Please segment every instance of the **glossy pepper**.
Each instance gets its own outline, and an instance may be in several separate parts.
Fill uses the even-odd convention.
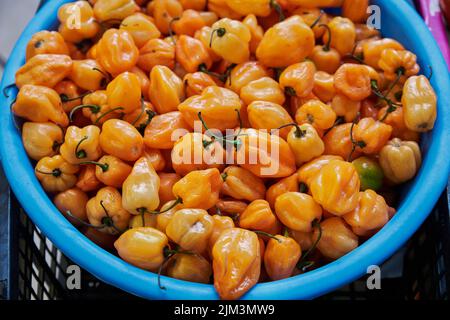
[[[90,120],[93,124],[102,124],[107,121],[111,119],[115,119],[120,117],[121,113],[119,108],[111,108],[108,104],[108,96],[105,90],[99,90],[89,94],[83,98],[83,104],[74,108],[71,112],[72,116],[78,109],[82,109],[83,116]]]
[[[246,61],[248,62],[241,63],[235,66],[231,71],[228,79],[225,83],[226,88],[231,90],[238,94],[240,94],[242,88],[251,82],[255,80],[261,79],[263,77],[269,77],[273,74],[268,68],[257,61]]]
[[[25,122],[22,127],[22,141],[28,156],[37,161],[44,157],[51,157],[55,155],[59,149],[59,147],[62,143],[63,139],[63,130],[55,124],[47,122],[43,123]]]
[[[383,147],[389,140],[392,132],[392,127],[384,123],[373,119],[374,118],[364,118],[360,120],[353,130],[353,139],[359,147],[361,147],[363,153],[368,154],[378,154]]]
[[[186,74],[183,80],[185,91],[186,97],[191,97],[195,95],[200,95],[207,87],[217,85],[213,78],[209,75],[203,72],[195,72]]]
[[[305,97],[309,95],[312,91],[314,86],[314,75],[316,70],[314,64],[314,63],[307,61],[291,65],[288,67],[281,73],[279,82],[281,87],[285,93],[291,96]]]
[[[313,126],[318,132],[331,128],[334,124],[336,120],[336,114],[330,106],[316,99],[314,99],[307,102],[300,107],[297,111],[295,115],[295,119],[298,124],[309,124]]]
[[[98,190],[101,186],[101,183],[97,178],[95,174],[96,168],[96,166],[92,164],[83,165],[78,176],[78,179],[75,186],[84,192],[89,192]]]
[[[183,81],[171,70],[167,67],[163,66],[155,66],[150,73],[150,83],[149,94],[150,100],[159,114],[163,114],[172,111],[176,111],[178,106],[184,99],[184,88]]]
[[[272,211],[269,204],[266,200],[257,199],[251,202],[244,211],[239,216],[239,227],[246,229],[265,232],[269,233],[273,231],[276,226],[278,222],[276,216]]]
[[[35,173],[38,179],[42,185],[45,191],[52,193],[61,192],[67,190],[71,188],[76,184],[77,180],[76,174],[78,171],[78,167],[67,162],[59,155],[51,157],[45,157],[39,160],[35,168]]]
[[[312,232],[312,222],[316,220],[320,221],[322,214],[322,209],[318,203],[308,194],[297,192],[287,192],[277,197],[275,204],[275,211],[277,216],[284,225],[293,230],[305,232]]]
[[[93,9],[87,1],[77,1],[72,3],[68,3],[60,7],[58,11],[58,19],[61,23],[58,30],[66,41],[74,43],[78,43],[85,39],[93,38],[100,30],[100,25],[95,19]]]
[[[328,33],[326,32],[323,37],[324,44],[325,42],[326,44],[331,36],[330,46],[338,51],[341,56],[344,56],[351,53],[354,47],[356,39],[356,30],[354,24],[350,19],[338,16],[333,18],[327,25],[331,31]]]
[[[22,67],[18,69],[15,75],[15,84],[19,89],[26,85],[45,86],[51,88],[70,74],[73,62],[71,58],[67,55],[57,54],[38,54],[29,59]]]
[[[129,228],[147,227],[156,228],[157,220],[157,215],[156,215],[149,213],[145,213],[142,215],[136,215],[132,216],[129,222]]]
[[[269,77],[264,77],[250,82],[241,89],[240,96],[243,101],[246,105],[250,105],[252,102],[259,101],[264,101],[274,103],[279,105],[283,105],[285,101],[285,96],[279,85],[276,81]]]
[[[198,71],[202,68],[210,69],[212,65],[212,60],[206,48],[201,41],[189,36],[185,35],[181,35],[178,39],[176,43],[176,61],[188,72],[192,73]]]
[[[222,143],[198,132],[184,134],[184,135],[176,142],[171,152],[171,160],[172,166],[176,173],[183,176],[192,171],[198,170],[202,170],[210,168],[217,168],[222,170],[224,161],[225,154],[223,148]]]
[[[371,85],[370,81],[369,70],[365,66],[354,64],[343,64],[336,72],[334,76],[334,81],[335,87],[337,92],[341,93],[350,99],[354,101],[359,101],[363,100],[371,95]]]
[[[295,157],[287,142],[276,135],[271,135],[270,133],[259,130],[251,129],[244,129],[242,132],[243,136],[239,137],[241,144],[236,153],[236,158],[240,166],[250,171],[257,176],[267,178],[280,178],[290,176],[295,170]]]
[[[212,253],[212,250],[216,242],[220,236],[223,231],[227,229],[234,228],[235,224],[232,218],[228,216],[220,215],[217,214],[212,216],[213,222],[213,229],[208,241],[208,252],[211,257]]]
[[[158,30],[153,21],[150,17],[142,13],[138,12],[127,17],[123,20],[120,26],[120,29],[128,31],[131,35],[135,43],[138,48],[142,48],[149,40],[154,39],[159,39],[162,33]]]
[[[122,207],[122,198],[120,193],[116,188],[110,187],[105,187],[100,189],[94,197],[89,200],[86,206],[88,220],[92,226],[99,229],[100,231],[111,234],[119,234],[125,231],[128,226],[130,218],[130,213]]]
[[[354,148],[355,144],[354,145],[351,138],[352,124],[350,123],[345,123],[334,127],[324,136],[323,140],[325,147],[324,155],[330,155],[339,156],[344,159],[353,158],[357,158],[361,153],[361,148]]]
[[[379,161],[385,176],[391,181],[396,184],[399,184],[407,181],[414,177],[421,165],[421,154],[420,149],[417,143],[413,141],[403,141],[397,138],[394,138],[386,144],[380,152],[379,157]]]
[[[134,126],[122,120],[112,119],[107,121],[103,124],[101,133],[99,137],[100,146],[105,153],[115,156],[125,161],[135,161],[141,156],[144,146],[143,138]]]
[[[144,142],[146,146],[151,148],[168,149],[172,149],[175,143],[172,138],[172,134],[175,130],[182,129],[188,130],[190,129],[179,111],[173,111],[161,115],[157,115],[153,117],[151,123],[145,128]]]
[[[355,209],[358,203],[358,195],[360,188],[360,182],[358,174],[354,166],[350,163],[339,160],[333,160],[322,168],[312,179],[310,186],[310,190],[315,201],[321,205],[327,211],[335,215],[340,216]]]
[[[256,51],[256,57],[261,63],[269,67],[286,67],[302,61],[311,54],[315,43],[314,34],[310,27],[304,23],[301,17],[297,16],[293,16],[277,24],[267,30]],[[289,51],[289,55],[285,53]]]
[[[202,13],[194,10],[189,9],[182,12],[180,17],[174,20],[171,25],[173,31],[178,35],[187,35],[193,37],[196,31],[208,25],[208,24],[202,16]],[[210,13],[216,18],[213,20],[217,20],[217,15]]]
[[[312,180],[315,176],[323,167],[329,163],[334,160],[343,160],[343,158],[339,156],[331,155],[325,155],[318,157],[303,165],[298,169],[297,174],[299,184],[305,184],[308,188],[310,185]]]
[[[276,200],[279,196],[287,192],[298,192],[299,190],[298,176],[296,172],[294,174],[288,177],[281,179],[270,186],[267,190],[265,198],[268,202],[272,208],[274,208]]]
[[[71,72],[69,76],[70,79],[81,88],[85,90],[94,91],[98,90],[104,87],[106,83],[107,79],[105,76],[106,72],[100,64],[96,60],[90,59],[86,59],[84,60],[74,60]]]
[[[186,250],[201,254],[206,248],[208,241],[213,229],[213,219],[205,210],[199,209],[181,209],[174,213],[174,215],[167,226],[166,231],[168,237],[182,248]]]
[[[374,117],[392,127],[392,131],[391,138],[399,138],[402,140],[406,140],[419,141],[420,138],[419,133],[420,132],[409,130],[405,123],[404,116],[404,107],[397,107],[392,111],[389,106],[387,106],[375,111],[378,114]]]
[[[404,50],[404,47],[400,43],[393,39],[387,38],[377,39],[369,41],[365,41],[362,45],[362,55],[364,59],[364,63],[376,69],[380,69],[379,64],[382,52],[386,49]]]
[[[75,107],[81,104],[82,99],[83,95],[80,89],[73,81],[69,80],[63,80],[56,85],[53,89],[60,95],[61,100],[63,109],[66,113],[71,111]]]
[[[371,235],[371,233],[384,226],[389,220],[388,206],[383,197],[379,195],[373,190],[367,190],[360,193],[358,206],[352,211],[343,216],[344,220],[351,226],[354,233],[359,236],[364,236]]]
[[[234,199],[252,201],[259,199],[264,198],[266,189],[263,180],[247,170],[236,166],[228,166],[221,175],[224,181],[221,192],[226,195],[233,197]]]
[[[132,112],[137,109],[141,107],[141,98],[142,94],[141,89],[139,78],[133,73],[129,72],[124,72],[117,76],[114,80],[109,83],[107,87],[106,92],[108,96],[108,105],[113,108],[121,107],[123,112],[127,114]]]
[[[128,31],[115,29],[108,29],[103,35],[101,39],[98,42],[96,51],[97,55],[97,59],[99,62],[107,72],[114,76],[124,72],[129,71],[136,65],[139,55],[139,51],[135,44],[131,35]]]
[[[172,189],[173,189],[173,185],[181,179],[181,178],[178,174],[174,173],[168,173],[162,172],[158,174],[160,178],[160,186],[159,193],[160,203],[165,204],[170,201],[175,200],[176,200],[176,198],[173,194]]]
[[[39,54],[54,54],[69,55],[69,50],[61,34],[55,31],[48,31],[44,30],[34,34],[30,40],[27,45],[26,52],[26,59],[27,61],[31,58]]]
[[[65,160],[72,164],[79,164],[88,161],[95,161],[103,154],[99,144],[100,129],[96,126],[91,125],[81,129],[74,126],[69,127],[66,132],[64,142],[61,146],[60,151],[61,154]]]
[[[320,223],[321,229],[321,237],[317,245],[317,247],[323,256],[328,259],[335,260],[355,249],[358,245],[358,238],[352,231],[342,218],[336,217],[333,217],[326,219]],[[313,238],[317,240],[320,230],[315,228]]]
[[[175,45],[171,42],[166,41],[162,39],[150,39],[142,48],[141,46],[137,64],[140,68],[148,72],[150,72],[154,67],[159,65],[168,67],[169,69],[173,69],[175,66]]]
[[[302,250],[300,246],[293,238],[279,235],[277,235],[273,238],[269,239],[264,254],[264,267],[271,280],[279,280],[287,278],[291,276],[302,254]]]
[[[383,171],[380,166],[376,160],[368,157],[360,157],[352,161],[352,163],[355,167],[358,173],[360,180],[361,184],[360,189],[363,191],[370,189],[376,191],[381,188],[383,181],[384,176]]]
[[[177,254],[172,257],[168,263],[166,270],[167,276],[178,279],[186,281],[201,283],[209,283],[212,272],[212,268],[209,262],[204,258],[200,255],[188,254]]]
[[[120,159],[114,156],[109,155],[105,155],[98,160],[96,164],[96,175],[97,179],[107,186],[113,186],[111,187],[121,188],[123,183],[132,171],[132,167]]]
[[[293,122],[293,120],[288,112],[280,105],[270,102],[260,101],[256,101],[248,105],[247,109],[248,119],[252,127],[256,129],[268,129],[266,130],[276,129],[289,124]],[[290,129],[285,127],[280,130],[280,137],[286,138]]]
[[[318,26],[324,28],[328,34],[328,39],[323,46],[319,45],[316,45],[311,53],[310,58],[317,68],[318,70],[326,72],[332,74],[338,69],[341,64],[341,56],[337,49],[331,47],[331,39],[332,41],[331,29],[328,25],[322,24]]]
[[[156,272],[165,260],[164,249],[168,247],[168,239],[165,234],[156,229],[147,227],[140,227],[136,228],[130,229],[123,233],[114,244],[115,247],[120,257],[131,264],[143,269]]]
[[[169,34],[171,28],[171,24],[175,18],[180,18],[183,12],[183,8],[179,1],[175,0],[154,0],[153,3],[153,15],[157,28],[164,34]]]
[[[343,12],[342,13],[344,17],[348,18],[354,22],[357,23],[363,23],[367,17],[367,11],[369,4],[369,0],[358,0],[354,1],[350,0],[344,0],[342,8]]]
[[[136,12],[139,11],[139,7],[134,0],[96,0],[94,7],[94,12],[95,16],[98,20],[102,22],[110,20],[122,20]]]
[[[316,130],[312,125],[308,124],[304,124],[299,126],[295,125],[290,131],[287,137],[287,141],[295,157],[296,165],[299,166],[304,163],[309,161],[314,158],[319,156],[323,153],[325,148],[323,142],[319,136]]]
[[[187,208],[209,209],[215,205],[219,198],[219,194],[222,187],[223,181],[218,169],[214,168],[210,169],[193,171],[189,173],[176,183],[173,187],[173,194],[182,200],[183,206]]]
[[[245,62],[249,60],[250,53],[249,44],[251,39],[251,35],[250,31],[246,25],[239,21],[226,18],[224,18],[212,24],[210,32],[210,46],[215,53],[231,63],[236,63],[236,64]]]
[[[12,112],[16,115],[24,118],[33,122],[46,122],[50,121],[62,127],[67,127],[69,120],[62,107],[61,99],[57,92],[52,89],[43,86],[25,85],[20,89],[15,102],[12,107]]]
[[[384,71],[384,76],[389,80],[394,81],[400,74],[400,78],[403,82],[408,77],[415,75],[419,72],[420,68],[416,61],[416,55],[409,51],[405,50],[397,50],[388,48],[382,51],[378,64],[380,68]]]
[[[259,24],[257,18],[254,14],[248,14],[242,21],[243,24],[246,25],[249,30],[251,34],[251,38],[249,46],[251,54],[255,54],[258,46],[262,39],[264,35],[264,31],[263,29]]]
[[[140,157],[135,163],[131,172],[122,184],[122,203],[124,208],[131,213],[137,215],[135,214],[151,213],[158,208],[160,203],[159,196],[160,179],[150,162],[146,157]]]
[[[201,117],[208,128],[220,130],[231,129],[239,125],[239,118],[237,112],[241,110],[242,104],[237,94],[227,89],[215,86],[211,86],[204,90],[201,95],[188,98],[178,106],[178,109],[187,123],[193,128],[194,128],[195,121],[199,121],[199,113],[201,113]]]
[[[260,243],[256,234],[248,230],[237,228],[232,228],[224,230],[214,246],[212,255],[213,259],[214,285],[221,299],[227,300],[239,298],[254,286],[258,281],[261,269]]]
[[[403,88],[402,101],[404,116],[404,120],[407,128],[413,131],[420,132],[425,132],[433,129],[437,114],[436,106],[437,98],[435,93],[428,79],[424,75],[414,76],[408,78]]]
[[[334,76],[322,71],[317,71],[314,76],[314,83],[313,94],[317,96],[320,100],[326,103],[330,102],[334,97],[336,95],[336,91],[334,85]]]
[[[81,190],[77,188],[72,188],[59,193],[54,197],[53,202],[58,209],[73,225],[78,226],[78,227],[83,225],[80,221],[88,222],[87,221],[86,205],[89,199],[87,195]],[[77,218],[70,217],[71,214]],[[70,215],[66,214],[70,211]]]

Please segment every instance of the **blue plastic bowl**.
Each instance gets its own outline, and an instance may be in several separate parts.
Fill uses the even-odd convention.
[[[449,129],[450,123],[450,80],[445,62],[431,34],[418,14],[405,1],[379,0],[372,2],[381,8],[382,32],[384,36],[397,39],[407,48],[417,54],[422,70],[428,70],[428,66],[432,67],[434,74],[431,82],[438,95],[438,117],[434,130],[423,137],[422,144],[424,159],[422,167],[416,178],[404,190],[404,195],[397,214],[382,230],[355,250],[338,260],[311,272],[280,281],[259,284],[244,296],[245,299],[311,299],[336,289],[362,276],[369,265],[380,264],[393,254],[414,233],[429,214],[446,184],[450,165]],[[197,284],[164,277],[162,281],[167,290],[163,291],[158,288],[156,275],[134,267],[99,247],[86,238],[64,218],[54,206],[36,179],[33,169],[23,147],[20,134],[16,128],[9,107],[17,92],[11,92],[10,98],[0,97],[0,130],[1,138],[0,153],[3,166],[11,186],[21,204],[34,222],[47,237],[72,260],[102,280],[131,293],[145,298],[158,299],[217,299],[218,297],[212,285]],[[26,44],[33,34],[40,30],[54,28],[57,22],[57,9],[69,0],[53,0],[48,2],[32,20],[18,41],[5,68],[1,89],[13,83],[16,70],[24,63]]]

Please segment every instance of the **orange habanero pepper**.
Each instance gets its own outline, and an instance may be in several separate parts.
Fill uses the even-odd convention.
[[[331,37],[330,46],[338,51],[341,56],[347,55],[351,53],[354,47],[356,40],[356,31],[354,23],[350,19],[338,16],[333,18],[327,25],[330,31],[329,33],[325,33],[323,37],[324,43],[328,43],[330,37]]]
[[[172,137],[174,130],[185,129],[187,132],[190,128],[184,120],[181,113],[178,111],[173,111],[161,115],[157,115],[152,118],[152,120],[146,128],[145,130],[144,141],[145,145],[150,148],[167,149],[172,149],[175,143]]]
[[[91,91],[95,91],[100,89],[104,87],[107,80],[105,76],[106,72],[100,64],[96,60],[90,59],[84,60],[74,60],[71,72],[68,77],[79,87],[85,90]]]
[[[271,209],[269,203],[265,200],[258,199],[251,202],[247,207],[243,213],[239,214],[239,227],[246,229],[265,232],[269,233],[274,230],[278,223],[277,218]]]
[[[287,192],[298,192],[299,190],[298,176],[296,172],[294,174],[288,177],[281,179],[275,183],[270,186],[267,190],[265,198],[268,202],[273,209],[274,209],[276,200],[279,196]]]
[[[314,80],[315,68],[314,63],[307,61],[291,65],[288,67],[281,73],[279,82],[281,87],[285,93],[291,96],[305,97],[309,95],[312,91],[314,86]]]
[[[138,48],[142,48],[147,42],[151,40],[160,38],[161,33],[155,25],[150,17],[144,14],[139,12],[129,16],[124,19],[120,25],[120,29],[128,31],[132,36],[135,43]]]
[[[198,71],[203,68],[209,69],[212,65],[212,61],[207,50],[201,41],[186,35],[181,35],[178,39],[176,45],[176,60],[187,72],[192,73]]]
[[[371,80],[369,74],[369,70],[364,66],[356,64],[344,64],[337,70],[334,76],[334,81],[335,87],[337,92],[341,93],[350,99],[354,101],[360,101],[365,99],[371,95]]]
[[[186,97],[191,97],[196,95],[200,95],[208,87],[217,85],[213,78],[209,75],[203,72],[195,72],[186,74],[183,80],[185,91]]]
[[[72,188],[59,193],[54,197],[53,201],[55,205],[62,214],[74,225],[78,227],[82,226],[82,221],[87,222],[86,205],[89,199],[87,195],[81,190],[77,188]],[[71,215],[77,217],[75,218],[69,217]],[[69,211],[70,215],[67,213]]]
[[[150,78],[149,97],[157,112],[161,114],[177,110],[178,105],[184,100],[184,85],[182,80],[171,70],[165,66],[154,66],[150,74]]]
[[[235,199],[242,200],[253,201],[259,199],[264,198],[266,189],[263,180],[247,170],[236,166],[228,166],[221,175],[224,181],[221,192],[226,195],[230,196]]]
[[[363,153],[368,154],[378,154],[391,137],[392,130],[391,126],[382,122],[375,120],[372,118],[363,118],[354,127],[352,140],[360,147]]]
[[[285,101],[285,97],[284,93],[280,87],[279,83],[269,77],[263,77],[261,78],[250,82],[242,88],[240,92],[240,96],[244,103],[244,104],[249,105],[256,101],[264,101],[274,103],[279,105],[283,105]]]
[[[48,122],[44,123],[24,122],[22,129],[22,141],[25,149],[29,157],[37,161],[44,157],[51,157],[55,155],[63,141],[64,132],[60,127],[55,124]]]
[[[60,148],[60,153],[65,160],[72,164],[80,164],[87,161],[95,161],[101,157],[102,153],[99,142],[100,129],[96,126],[90,125],[83,128],[79,128],[75,126],[68,127],[65,136],[64,142]]]
[[[271,280],[279,280],[287,278],[291,276],[302,254],[301,246],[292,238],[280,235],[276,235],[274,238],[270,238],[265,249],[264,258],[264,267]]]
[[[61,192],[67,190],[71,188],[76,184],[77,180],[76,174],[78,171],[78,167],[67,162],[64,158],[59,155],[51,157],[45,157],[40,159],[36,165],[35,169],[35,173],[37,177],[45,191],[52,193]]]
[[[140,10],[139,6],[132,0],[96,0],[94,7],[94,15],[100,22],[104,22],[110,20],[122,20]]]
[[[171,29],[171,25],[176,18],[180,18],[182,16],[183,8],[179,1],[175,0],[153,0],[153,16],[157,27],[161,33],[165,34],[169,34]]]
[[[212,274],[212,268],[209,262],[205,258],[200,255],[196,255],[179,253],[174,255],[169,261],[166,268],[166,275],[170,277],[186,281],[209,284],[210,278]]]
[[[308,123],[314,127],[317,131],[326,130],[332,127],[336,120],[336,114],[330,106],[318,100],[310,100],[298,109],[295,115],[295,119],[298,124],[303,124]]]
[[[30,40],[27,45],[26,52],[26,61],[39,54],[54,54],[69,55],[69,50],[61,34],[55,31],[48,31],[44,30],[34,34]]]
[[[140,48],[139,56],[137,64],[142,70],[149,72],[156,66],[165,66],[172,70],[175,66],[175,46],[173,43],[160,39],[150,39],[144,46]]]
[[[58,30],[66,41],[74,43],[78,43],[85,39],[89,39],[92,38],[98,34],[100,30],[100,25],[95,19],[93,10],[90,4],[86,1],[77,1],[72,3],[68,3],[60,7],[58,11],[58,19],[61,23]],[[79,22],[75,18],[79,16]]]
[[[223,231],[213,248],[213,259],[214,285],[221,299],[236,299],[240,297],[253,287],[258,281],[261,269],[260,243],[257,235],[253,232],[244,229],[236,228],[231,228]]]
[[[142,97],[140,82],[138,77],[133,73],[129,72],[125,72],[118,75],[114,80],[109,83],[107,87],[106,92],[108,96],[108,105],[112,108],[122,108],[123,112],[127,114],[132,112],[137,109],[141,107],[141,95]]]

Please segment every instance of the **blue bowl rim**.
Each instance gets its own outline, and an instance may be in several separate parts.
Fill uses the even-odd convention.
[[[423,50],[419,54],[431,62],[434,73],[432,83],[439,96],[438,110],[439,114],[421,170],[409,187],[409,192],[391,221],[378,233],[359,247],[345,256],[327,265],[302,275],[275,282],[259,284],[246,294],[242,299],[311,299],[336,289],[362,276],[366,271],[368,266],[380,264],[394,253],[418,228],[429,214],[446,184],[450,167],[450,149],[447,145],[449,138],[450,113],[447,109],[450,104],[448,93],[450,81],[445,62],[435,41],[419,15],[405,1],[389,1],[390,10],[403,17],[402,22],[423,45]],[[1,141],[9,141],[0,145],[0,155],[4,170],[14,192],[22,206],[43,233],[65,254],[72,260],[101,280],[141,297],[153,299],[217,299],[218,296],[212,285],[196,284],[162,276],[162,281],[167,290],[159,289],[156,275],[130,265],[119,258],[97,246],[85,237],[64,218],[54,206],[38,182],[23,147],[20,134],[15,126],[11,112],[4,106],[9,106],[18,92],[14,89],[10,97],[0,96],[0,102],[3,107],[0,111],[0,133]],[[29,23],[16,44],[5,68],[0,88],[4,88],[9,84],[14,82],[15,71],[23,64],[26,45],[31,36],[37,31],[51,28],[55,23],[56,12],[60,5],[71,0],[54,0],[48,2]],[[383,8],[383,1],[374,1]]]

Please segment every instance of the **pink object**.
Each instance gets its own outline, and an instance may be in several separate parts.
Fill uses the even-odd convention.
[[[445,24],[443,19],[443,15],[439,4],[439,0],[417,0],[418,5],[421,13],[427,25],[431,31],[441,49],[441,51],[450,69],[450,51],[449,44],[447,36]]]

